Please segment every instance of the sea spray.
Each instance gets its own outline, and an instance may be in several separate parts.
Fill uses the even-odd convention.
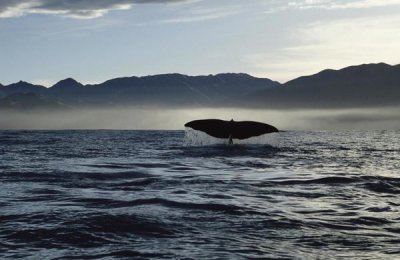
[[[228,145],[230,140],[226,139],[221,139],[210,136],[203,132],[195,130],[187,127],[185,130],[184,142],[184,146],[198,146],[219,145],[224,144]],[[266,145],[277,146],[279,143],[279,133],[272,133],[263,135],[242,140],[237,139],[233,139],[233,145],[237,144]]]

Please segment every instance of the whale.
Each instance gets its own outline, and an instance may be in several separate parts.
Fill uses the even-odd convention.
[[[266,134],[270,133],[279,132],[277,128],[271,125],[264,123],[252,121],[236,121],[232,120],[228,121],[217,119],[203,119],[191,121],[185,124],[185,127],[191,128],[195,130],[201,131],[213,137],[218,138],[225,139],[229,139],[229,143],[233,143],[231,139],[237,139],[241,140]]]

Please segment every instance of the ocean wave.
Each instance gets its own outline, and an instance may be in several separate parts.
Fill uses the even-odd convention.
[[[86,131],[27,131],[0,132],[0,258],[55,259],[172,258],[183,259],[292,258],[309,259],[316,255],[323,259],[336,258],[391,259],[398,254],[399,235],[400,179],[398,175],[400,142],[399,132],[308,132],[294,131],[282,133],[265,143],[227,145],[218,143],[201,146],[183,146],[184,132]]]

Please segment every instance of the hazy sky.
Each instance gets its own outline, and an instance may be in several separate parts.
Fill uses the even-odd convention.
[[[284,82],[301,75],[315,73],[326,68],[339,68],[355,64],[381,62],[400,64],[400,0],[190,0],[184,1],[150,0],[0,0],[0,83],[7,84],[21,80],[48,85],[67,77],[72,77],[84,83],[94,83],[121,76],[143,75],[176,72],[194,75],[227,72],[244,72]]]

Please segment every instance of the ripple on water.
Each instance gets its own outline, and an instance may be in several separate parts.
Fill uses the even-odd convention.
[[[399,131],[357,132],[285,132],[227,147],[222,141],[200,138],[203,145],[188,144],[183,131],[0,131],[0,258],[57,259],[167,258],[202,259],[214,258],[229,259],[263,258],[312,259],[316,257],[327,258],[393,259],[399,252],[399,239],[400,181],[398,177],[400,142]]]

